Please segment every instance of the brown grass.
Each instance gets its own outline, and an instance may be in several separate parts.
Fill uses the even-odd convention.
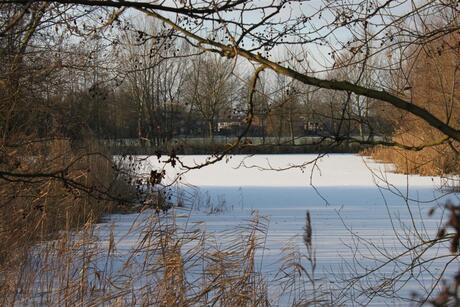
[[[361,154],[372,157],[374,160],[385,163],[390,163],[395,164],[396,172],[406,174],[418,174],[424,176],[441,176],[460,173],[460,165],[457,154],[447,145],[440,145],[417,151],[411,151],[393,147],[387,147],[379,146],[368,149],[362,151]]]
[[[22,174],[32,174],[26,177],[7,176],[0,180],[0,196],[2,200],[0,211],[0,297],[9,298],[8,294],[17,290],[18,283],[23,282],[22,278],[33,279],[19,274],[31,258],[32,249],[37,243],[62,238],[62,231],[67,237],[72,230],[78,231],[99,220],[102,215],[112,211],[118,203],[99,193],[89,193],[85,187],[110,193],[116,187],[124,187],[123,194],[130,189],[120,182],[112,167],[112,163],[98,146],[91,143],[80,149],[72,148],[68,140],[51,140],[39,142],[26,142],[13,146],[2,146],[4,156],[0,164],[1,171]],[[64,169],[54,177],[42,174],[52,174]]]
[[[268,221],[256,213],[244,224],[217,237],[209,234],[199,228],[179,226],[175,211],[167,215],[157,216],[153,211],[140,214],[135,225],[128,233],[121,235],[107,225],[108,233],[100,233],[103,237],[99,238],[92,218],[76,232],[66,228],[53,240],[43,242],[29,249],[26,257],[12,269],[8,282],[2,283],[0,305],[90,306],[100,305],[131,306],[269,306],[279,298],[269,294],[267,277],[259,270],[260,266],[256,259],[256,253],[264,251],[264,243],[268,228]],[[137,239],[134,248],[123,254],[122,248],[124,236]],[[308,302],[316,304],[309,291],[294,300],[297,305]],[[303,289],[308,280],[296,279],[294,288]]]
[[[400,78],[401,85],[401,97],[425,109],[444,122],[457,129],[460,127],[460,98],[458,89],[460,85],[460,72],[458,64],[460,57],[460,49],[458,45],[460,33],[452,32],[420,46],[414,46],[409,51],[413,56],[404,64],[405,76]],[[396,129],[392,137],[395,142],[409,146],[428,146],[418,151],[403,150],[398,148],[388,148],[378,147],[365,152],[376,160],[394,163],[398,172],[413,173],[424,175],[447,175],[460,173],[460,142],[451,141],[438,144],[446,137],[436,129],[417,117],[392,107],[388,107],[383,113],[393,122]],[[440,145],[430,146],[434,144]]]

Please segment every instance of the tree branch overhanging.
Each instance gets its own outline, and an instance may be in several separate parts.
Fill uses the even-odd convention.
[[[380,90],[366,87],[346,81],[338,80],[331,80],[323,79],[306,75],[295,70],[281,65],[261,56],[260,54],[255,54],[237,46],[227,45],[208,39],[202,37],[185,29],[169,19],[153,11],[143,11],[164,22],[182,34],[197,41],[199,47],[206,49],[208,51],[218,53],[223,56],[231,58],[240,56],[252,62],[260,63],[278,74],[286,76],[299,81],[305,84],[314,86],[320,88],[340,91],[351,92],[357,95],[375,99],[389,104],[401,110],[406,111],[425,121],[427,123],[455,141],[460,141],[460,131],[441,120],[426,109],[399,97],[384,90]],[[216,49],[203,48],[207,45]]]
[[[0,3],[7,4],[11,3],[14,4],[20,4],[29,5],[32,3],[41,3],[45,2],[61,4],[69,4],[99,7],[126,8],[145,9],[156,10],[166,12],[181,14],[187,15],[191,17],[200,16],[214,13],[231,9],[248,1],[249,0],[226,1],[225,4],[206,7],[197,7],[187,6],[175,7],[162,4],[155,4],[150,2],[136,1],[122,1],[100,0],[45,0],[47,1],[39,0],[1,0]]]
[[[201,36],[186,29],[171,19],[160,14],[159,12],[178,14],[177,16],[206,19],[206,15],[210,15],[234,9],[249,2],[246,0],[224,1],[213,5],[203,6],[193,6],[185,4],[181,6],[169,6],[162,3],[158,4],[149,3],[149,2],[82,0],[49,0],[45,1],[34,1],[31,2],[43,3],[72,4],[77,5],[99,7],[128,8],[132,8],[147,14],[163,22],[189,39],[195,40],[198,47],[209,52],[215,52],[227,57],[231,58],[239,56],[256,63],[262,64],[278,74],[286,76],[299,81],[305,84],[320,88],[341,91],[351,92],[357,95],[375,99],[389,104],[399,109],[410,113],[421,119],[453,140],[460,141],[460,131],[451,125],[442,120],[426,109],[414,103],[407,101],[396,95],[383,90],[359,85],[348,81],[331,79],[324,79],[308,75],[270,60],[262,55],[251,52],[235,44],[226,45],[210,39]],[[11,3],[28,5],[31,1],[29,0],[1,0],[0,3],[6,4]],[[279,9],[281,5],[270,4]],[[208,49],[206,46],[213,47]]]

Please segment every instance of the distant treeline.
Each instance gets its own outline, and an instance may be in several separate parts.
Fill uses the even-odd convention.
[[[350,141],[337,142],[317,136],[299,137],[294,139],[286,138],[275,138],[247,137],[243,138],[237,146],[233,146],[237,140],[235,137],[227,137],[217,136],[212,141],[207,138],[197,138],[175,139],[160,145],[156,145],[152,142],[135,139],[100,140],[113,154],[118,155],[145,155],[168,154],[174,153],[183,155],[196,154],[212,154],[221,153],[227,150],[232,154],[289,154],[312,153],[356,153],[370,146]],[[374,140],[382,140],[382,137],[374,137]]]

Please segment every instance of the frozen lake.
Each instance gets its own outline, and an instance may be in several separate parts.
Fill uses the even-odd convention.
[[[425,249],[431,239],[435,238],[440,225],[444,223],[443,209],[447,198],[458,204],[458,195],[446,193],[442,188],[445,182],[439,178],[394,174],[391,165],[377,163],[356,155],[333,154],[319,158],[315,155],[276,155],[234,156],[203,168],[185,172],[185,168],[162,164],[168,158],[142,157],[140,173],[149,174],[152,169],[164,168],[166,172],[165,183],[179,181],[170,190],[174,202],[178,194],[185,195],[187,209],[176,209],[164,219],[176,216],[175,222],[184,229],[199,229],[206,232],[217,244],[223,246],[232,240],[233,231],[245,225],[255,211],[263,218],[268,229],[262,239],[263,249],[256,256],[256,264],[268,280],[274,305],[292,304],[292,297],[279,296],[280,268],[282,260],[286,255],[286,246],[295,247],[301,252],[305,252],[302,237],[307,209],[311,214],[313,230],[313,245],[316,252],[317,263],[316,272],[317,283],[333,290],[345,288],[345,291],[336,291],[334,295],[347,306],[352,300],[361,304],[384,305],[406,305],[415,293],[421,296],[427,296],[435,285],[445,263],[452,259],[446,278],[458,270],[458,262],[449,255],[448,244],[441,244]],[[150,210],[141,214],[113,215],[108,218],[109,223],[99,225],[101,232],[113,223],[120,259],[139,243],[140,234],[131,228],[134,220],[140,225],[154,213]],[[206,156],[184,156],[179,159],[190,168],[206,161]],[[437,208],[436,213],[429,217],[428,212],[432,208]],[[398,276],[398,281],[391,283],[387,282],[394,276]]]

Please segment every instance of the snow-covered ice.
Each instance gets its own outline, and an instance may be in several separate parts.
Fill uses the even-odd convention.
[[[424,177],[415,175],[407,176],[393,173],[394,166],[390,164],[377,163],[370,159],[356,155],[346,154],[333,154],[322,156],[311,154],[291,155],[256,155],[252,156],[238,155],[232,155],[205,167],[191,171],[181,176],[182,182],[198,186],[246,187],[251,186],[274,187],[306,187],[310,185],[326,187],[347,187],[354,186],[365,187],[374,186],[374,180],[387,179],[392,185],[399,186],[409,185],[431,187],[441,184],[439,178],[433,177]],[[162,156],[159,160],[155,155],[150,157],[137,157],[143,160],[140,172],[148,173],[152,169],[164,166],[164,162],[170,158]],[[180,156],[179,158],[186,166],[191,167],[202,164],[212,158],[200,154],[199,156]],[[167,178],[170,182],[185,170],[177,164],[174,168],[169,164],[165,167]]]
[[[319,277],[327,279],[340,276],[350,276],[350,268],[362,273],[386,260],[377,250],[372,250],[372,244],[386,249],[388,253],[394,255],[404,249],[404,244],[418,233],[427,239],[434,237],[443,221],[442,212],[446,200],[450,198],[455,204],[459,202],[458,196],[440,188],[446,183],[441,178],[394,174],[392,165],[378,163],[358,155],[342,154],[331,154],[316,160],[317,155],[263,155],[249,156],[235,155],[203,168],[186,172],[181,167],[166,165],[166,182],[172,182],[179,175],[181,188],[200,197],[202,201],[200,207],[195,200],[191,211],[176,211],[178,224],[197,225],[217,238],[226,231],[244,224],[255,209],[270,221],[263,256],[259,255],[260,266],[269,279],[274,278],[279,267],[282,249],[288,241],[292,240],[302,248],[302,237],[306,211],[310,211],[313,224],[313,242],[317,255]],[[138,237],[134,235],[125,236],[138,214],[113,215],[108,218],[109,223],[98,225],[102,230],[113,222],[119,247],[127,252],[135,245]],[[439,261],[430,266],[433,275],[423,274],[403,285],[401,292],[403,296],[409,297],[412,290],[422,294],[429,290],[440,271]],[[168,157],[143,159],[139,172],[147,174],[153,169],[158,169]],[[404,267],[410,259],[409,255],[395,266],[391,265],[382,268],[376,278],[381,278]],[[189,167],[205,161],[208,156],[180,156],[180,160]],[[448,248],[444,246],[424,253],[421,259],[428,259],[434,255],[449,255]],[[215,214],[209,214],[209,208],[202,203],[221,204],[224,209]],[[439,206],[435,215],[427,216],[428,209]],[[375,299],[371,302],[376,305],[385,304],[384,300]],[[458,265],[456,261],[452,266],[456,272]],[[365,297],[360,299],[362,303],[368,302]]]

